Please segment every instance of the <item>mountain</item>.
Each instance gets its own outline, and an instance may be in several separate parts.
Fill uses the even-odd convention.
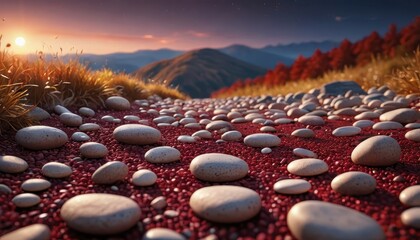
[[[306,57],[308,57],[312,55],[317,48],[324,52],[330,50],[335,47],[339,47],[339,42],[328,41],[324,41],[320,42],[310,41],[312,42],[295,43],[283,45],[283,44],[274,45],[269,45],[260,49],[260,50],[264,51],[268,53],[275,54],[285,57],[296,59],[300,54]]]
[[[165,60],[150,64],[139,69],[135,74],[139,79],[149,79],[166,80],[171,86],[178,86],[180,90],[188,94],[194,98],[200,98],[209,97],[211,92],[230,85],[238,79],[251,78],[265,73],[265,69],[245,62],[232,57],[213,49],[206,48],[197,50],[190,51],[172,59]]]
[[[288,66],[292,64],[294,60],[293,58],[285,57],[280,55],[274,54],[257,49],[253,48],[243,45],[232,45],[224,48],[218,49],[221,52],[241,60],[252,64],[258,66],[268,69],[274,68],[277,64],[282,63]]]

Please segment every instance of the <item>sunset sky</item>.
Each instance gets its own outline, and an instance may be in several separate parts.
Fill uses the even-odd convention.
[[[238,1],[212,0],[60,0],[2,0],[0,6],[0,32],[3,36],[1,43],[2,50],[8,42],[12,44],[11,50],[16,53],[33,53],[40,51],[52,53],[57,52],[62,48],[64,53],[73,53],[77,52],[94,53],[130,52],[141,49],[151,49],[168,48],[180,50],[186,50],[205,47],[222,47],[232,44],[244,44],[255,47],[260,47],[270,44],[326,40],[341,40],[345,38],[356,40],[375,30],[383,34],[391,23],[395,23],[399,27],[404,26],[420,15],[420,0],[414,0],[293,0],[242,0]],[[23,37],[26,41],[25,45],[19,47],[14,41],[19,37]]]

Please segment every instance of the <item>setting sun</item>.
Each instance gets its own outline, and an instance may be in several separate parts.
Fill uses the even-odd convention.
[[[25,45],[26,41],[23,37],[17,37],[15,40],[16,45],[22,47]]]

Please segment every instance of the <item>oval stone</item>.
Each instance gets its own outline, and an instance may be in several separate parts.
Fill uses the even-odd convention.
[[[32,193],[23,193],[16,195],[12,200],[12,202],[18,207],[22,208],[31,207],[36,205],[40,203],[41,200],[40,197]]]
[[[191,197],[189,203],[194,213],[200,217],[210,221],[221,223],[235,223],[245,221],[253,217],[258,214],[261,208],[261,199],[257,192],[248,188],[236,186],[219,185],[221,186],[213,186],[201,188],[194,192]]]
[[[130,108],[130,102],[126,99],[122,97],[118,96],[113,96],[106,99],[105,104],[108,109],[116,110],[118,111],[129,110]]]
[[[148,186],[152,185],[156,182],[157,178],[157,176],[153,171],[146,169],[140,169],[133,174],[132,179],[132,183],[137,186]]]
[[[23,227],[16,230],[8,233],[0,237],[1,240],[49,240],[50,238],[50,230],[47,225],[36,223],[38,224],[34,224]]]
[[[12,193],[12,190],[8,186],[4,184],[0,184],[0,194],[3,193],[8,194]]]
[[[22,190],[29,192],[35,192],[42,191],[48,189],[51,185],[51,184],[48,180],[42,179],[29,179],[25,181],[24,181],[21,186]]]
[[[43,175],[52,178],[64,178],[69,176],[72,174],[72,170],[71,167],[66,165],[62,163],[56,162],[49,162],[43,166],[41,170]]]
[[[234,130],[230,131],[229,131],[222,134],[221,139],[225,140],[226,141],[239,141],[242,137],[242,133],[238,131]]]
[[[351,158],[354,163],[357,164],[369,166],[389,166],[394,164],[398,162],[400,158],[401,154],[401,149],[397,141],[391,137],[382,135],[369,138],[362,142],[352,151]]]
[[[219,153],[207,153],[198,156],[193,159],[190,164],[189,168],[193,175],[197,178],[204,181],[215,182],[222,182],[239,180],[247,175],[249,168],[247,163],[243,160],[237,157],[231,155]]]
[[[360,120],[355,122],[354,121],[353,126],[356,127],[363,128],[372,127],[375,123],[373,121],[369,120]]]
[[[64,125],[72,127],[77,127],[81,125],[82,123],[82,117],[76,114],[72,113],[62,113],[59,117],[60,120]]]
[[[308,138],[315,137],[315,133],[314,131],[310,129],[309,129],[304,128],[295,130],[290,134],[293,136],[297,137]]]
[[[281,141],[279,137],[275,135],[264,133],[254,133],[256,134],[252,134],[245,137],[244,140],[245,145],[253,147],[275,147],[280,145]]]
[[[147,126],[139,124],[126,124],[116,128],[113,132],[113,136],[117,141],[128,144],[143,145],[152,144],[156,143],[160,140],[161,136],[160,131],[154,128]]]
[[[413,129],[415,130],[411,130],[406,133],[405,136],[406,139],[417,142],[420,142],[420,129]]]
[[[416,206],[420,206],[420,185],[416,185],[405,188],[401,193],[400,192],[399,198],[402,203],[408,206],[412,206],[410,207]]]
[[[176,139],[180,142],[185,143],[194,143],[198,140],[196,138],[188,135],[181,135]]]
[[[36,121],[40,121],[45,120],[50,118],[51,116],[48,112],[41,108],[37,107],[30,106],[33,107],[27,114],[28,116],[29,117]]]
[[[91,194],[83,194],[74,197],[65,202],[61,209],[61,216],[68,226],[78,231],[85,233],[99,235],[107,235],[119,233],[127,230],[136,224],[139,220],[141,216],[141,211],[137,203],[126,197],[117,195],[100,193],[93,193]]]
[[[212,138],[212,134],[207,130],[200,130],[192,134],[192,137],[199,137],[203,139],[210,139]]]
[[[307,115],[299,117],[298,122],[307,125],[311,125],[315,126],[324,125],[325,123],[325,122],[322,117],[317,116],[313,115]]]
[[[224,128],[229,130],[233,129],[233,125],[232,127],[231,123],[221,120],[215,120],[217,121],[213,121],[206,125],[206,130],[211,131],[219,130]]]
[[[92,181],[97,184],[112,184],[118,181],[123,181],[124,179],[128,174],[128,167],[125,163],[118,161],[112,161],[106,163],[100,167],[93,173],[92,177]]]
[[[170,229],[166,228],[161,228],[157,227],[159,228],[153,228],[147,231],[143,237],[142,240],[186,240],[186,238],[182,235]]]
[[[44,150],[58,148],[64,145],[68,140],[66,133],[59,129],[53,127],[45,126],[31,126],[24,128],[20,129],[16,134],[15,138],[17,143],[25,148],[33,150]]]
[[[155,119],[154,117],[153,122],[157,124],[162,123],[166,123],[170,124],[176,121],[177,120],[173,117],[169,116],[161,116],[156,118]]]
[[[80,107],[78,111],[80,115],[87,117],[93,117],[95,115],[95,111],[90,108],[86,107]]]
[[[406,210],[402,212],[401,216],[401,220],[404,225],[418,229],[420,229],[420,207],[415,207]]]
[[[79,130],[83,132],[92,131],[96,131],[100,129],[100,126],[98,124],[94,123],[86,123],[84,124],[83,124],[79,126]]]
[[[319,159],[311,158],[301,158],[303,159],[298,159],[291,162],[287,165],[287,170],[291,173],[300,176],[313,176],[321,174],[328,171],[328,164],[323,161]]]
[[[357,171],[346,172],[341,174],[337,176],[332,180],[331,185],[332,189],[337,192],[344,195],[349,195],[353,196],[371,194],[376,188],[376,181],[374,177],[366,173]]]
[[[274,185],[273,189],[278,193],[285,194],[301,194],[307,192],[311,188],[311,184],[307,181],[303,179],[282,179],[284,180],[277,181]]]
[[[372,129],[377,130],[388,130],[399,129],[403,128],[403,125],[401,123],[390,121],[387,121],[383,122],[379,122],[375,123],[372,127]]]
[[[147,151],[144,156],[146,161],[153,163],[169,163],[180,160],[181,152],[175,148],[168,146],[162,146],[160,147],[153,148]]]
[[[28,163],[24,160],[18,157],[9,155],[4,155],[6,156],[0,156],[0,172],[9,173],[11,174],[24,172],[28,167]]]
[[[307,158],[317,158],[317,154],[312,151],[302,148],[296,148],[294,149],[293,150],[293,154],[300,157]]]
[[[90,138],[86,133],[82,132],[74,132],[71,137],[72,140],[77,142],[88,141],[90,140]]]
[[[342,126],[344,127],[335,128],[337,129],[333,130],[332,135],[337,136],[335,137],[348,136],[353,136],[359,134],[361,132],[361,128],[353,126]]]
[[[108,151],[107,147],[100,143],[94,142],[89,142],[82,144],[79,149],[81,156],[87,158],[101,158],[105,157],[108,153]]]
[[[287,224],[294,237],[298,239],[311,239],[315,240],[334,239],[379,239],[385,239],[385,235],[380,225],[375,220],[364,214],[350,208],[335,204],[321,201],[311,200],[307,200],[294,205],[287,214]]]
[[[380,121],[391,121],[398,122],[402,124],[412,123],[415,122],[420,119],[420,112],[414,109],[406,108],[402,108],[390,111],[383,114],[379,117]]]

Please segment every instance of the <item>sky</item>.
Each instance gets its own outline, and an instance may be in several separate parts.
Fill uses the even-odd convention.
[[[390,24],[394,23],[400,28],[413,21],[415,16],[420,16],[420,0],[229,0],[59,0],[0,0],[0,18],[1,50],[7,43],[11,44],[10,51],[17,53],[34,53],[41,51],[48,53],[74,53],[78,52],[102,54],[117,52],[131,52],[141,49],[152,49],[169,48],[179,50],[188,50],[206,47],[218,48],[234,44],[244,44],[252,47],[299,42],[330,40],[340,41],[346,38],[355,41],[375,30],[382,34],[386,32]],[[14,42],[19,36],[25,40],[25,45],[20,46]]]

